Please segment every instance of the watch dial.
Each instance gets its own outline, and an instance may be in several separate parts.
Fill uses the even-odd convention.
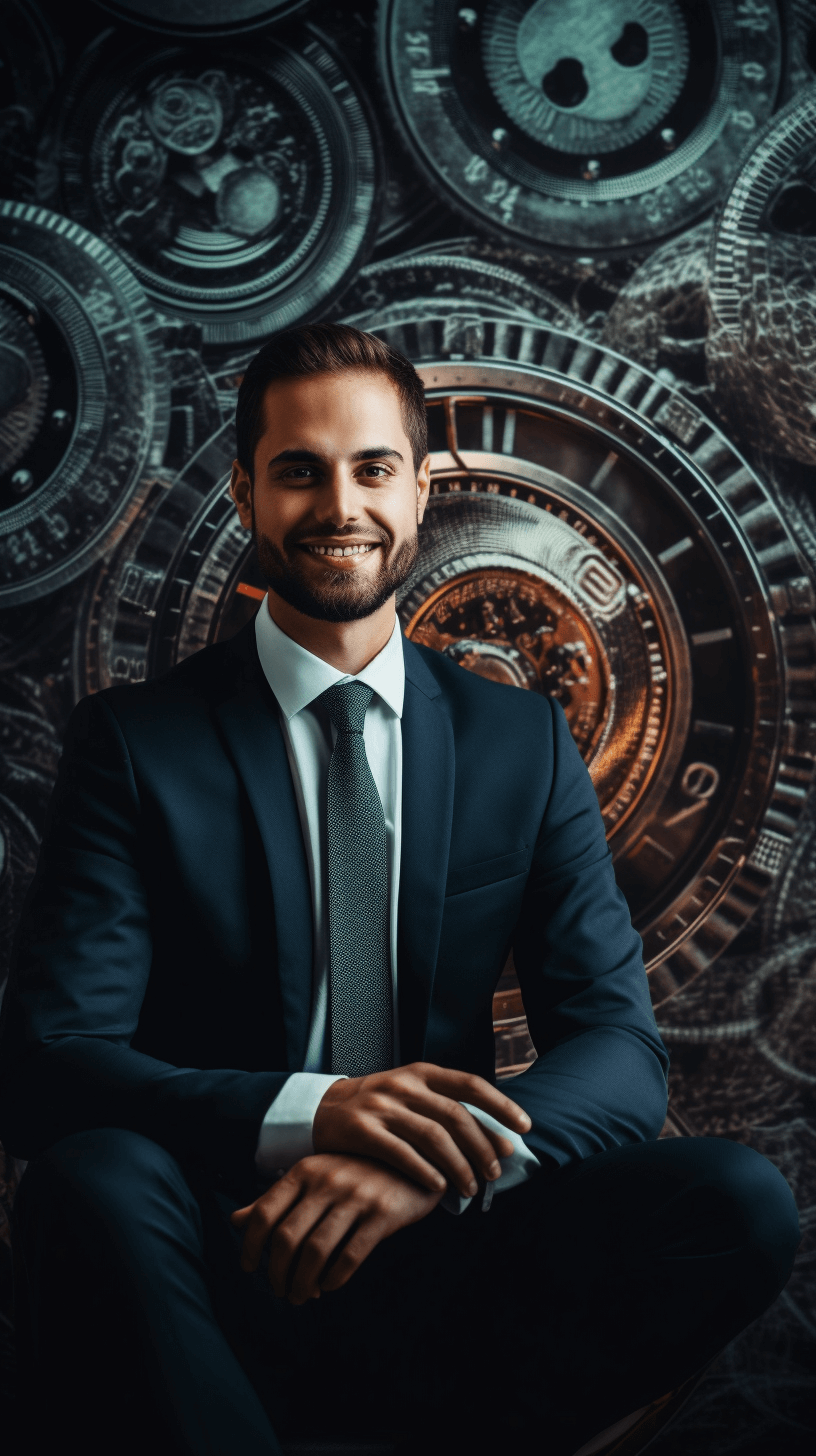
[[[485,0],[463,9],[453,0],[385,0],[380,11],[380,67],[395,122],[430,186],[479,227],[541,248],[585,252],[647,248],[689,226],[710,210],[735,176],[745,141],[772,112],[782,76],[783,48],[778,12],[773,4],[746,5],[737,0],[618,0],[600,6],[591,0]]]
[[[141,287],[119,257],[83,228],[35,206],[0,201],[0,603],[0,609],[44,596],[79,575],[119,537],[146,491],[145,477],[162,463],[170,426],[170,383],[154,317]]]
[[[373,244],[376,227],[377,144],[355,82],[319,32],[307,30],[285,41],[266,31],[258,41],[229,40],[216,49],[151,44],[135,49],[114,32],[92,45],[77,66],[62,107],[55,144],[59,203],[65,211],[121,251],[156,305],[167,314],[198,321],[209,345],[255,342],[326,307],[362,263]]]

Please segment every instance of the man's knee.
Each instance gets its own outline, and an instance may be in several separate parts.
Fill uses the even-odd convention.
[[[800,1238],[797,1209],[790,1186],[774,1164],[750,1147],[721,1138],[696,1138],[675,1142],[672,1151],[676,1159],[687,1161],[691,1185],[714,1194],[720,1212],[721,1238],[751,1250],[766,1268],[778,1291],[787,1282]]]
[[[16,1201],[16,1222],[24,1227],[46,1215],[49,1223],[57,1219],[73,1227],[102,1226],[123,1229],[154,1219],[158,1209],[183,1211],[195,1219],[198,1215],[197,1206],[174,1156],[153,1141],[137,1133],[121,1128],[90,1129],[64,1137],[31,1161],[22,1179]]]

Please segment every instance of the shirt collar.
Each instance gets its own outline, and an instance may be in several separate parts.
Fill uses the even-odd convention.
[[[262,669],[287,721],[293,717],[334,683],[353,679],[303,647],[283,632],[270,615],[265,597],[256,617],[256,641]],[[354,679],[366,683],[400,719],[402,715],[404,698],[405,672],[400,627],[397,619],[391,636],[383,649]]]

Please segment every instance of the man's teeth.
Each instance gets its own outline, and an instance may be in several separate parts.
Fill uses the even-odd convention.
[[[367,544],[348,546],[343,547],[339,546],[328,546],[310,545],[306,548],[312,553],[333,556],[348,556],[361,554],[365,554],[374,549],[374,543]]]

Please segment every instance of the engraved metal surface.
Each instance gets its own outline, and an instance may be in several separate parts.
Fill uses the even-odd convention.
[[[605,320],[601,336],[603,343],[655,372],[666,368],[693,395],[706,397],[711,393],[706,374],[705,351],[708,333],[708,257],[712,233],[712,221],[708,219],[661,247],[645,260],[620,290]]]
[[[780,102],[786,102],[797,92],[816,78],[816,11],[812,0],[782,0],[781,10],[787,51]]]
[[[811,465],[816,464],[816,328],[813,309],[816,296],[816,88],[810,85],[769,123],[746,160],[718,219],[709,256],[711,325],[706,354],[719,412],[738,437],[753,446]]]
[[[569,308],[551,293],[529,281],[523,274],[487,261],[441,250],[415,252],[366,265],[336,306],[335,313],[345,321],[367,331],[406,319],[421,332],[423,318],[449,317],[444,351],[481,355],[484,335],[483,319],[506,318],[531,323],[546,321],[568,329],[579,326]],[[423,345],[418,335],[412,352],[422,352]]]
[[[437,511],[429,519],[431,538],[423,531],[424,580],[417,590],[418,606],[405,628],[408,638],[443,654],[474,673],[499,683],[545,692],[556,698],[564,708],[572,735],[585,757],[592,753],[601,737],[608,737],[610,704],[607,690],[612,676],[609,657],[582,596],[581,584],[567,566],[571,591],[554,581],[555,571],[520,569],[515,559],[502,563],[503,552],[467,551],[467,534],[480,535],[480,526],[502,530],[501,514],[490,501],[486,520],[474,521],[472,510],[459,511],[455,499],[443,520]],[[425,584],[433,569],[433,528],[441,525],[443,537],[452,531],[462,538],[457,544],[462,554],[454,564],[447,564],[444,544],[440,552],[442,580],[435,586]],[[548,530],[540,542],[543,562],[559,548]],[[403,603],[403,616],[411,612],[411,600]],[[520,523],[510,518],[510,531]]]
[[[201,353],[201,330],[196,326],[177,320],[166,320],[156,330],[153,337],[159,340],[169,373],[171,382],[169,434],[163,460],[163,474],[181,469],[222,423],[223,413],[217,382],[205,365]]]
[[[482,30],[483,63],[492,91],[510,118],[534,140],[568,154],[602,155],[638,142],[663,121],[677,101],[688,77],[689,35],[677,0],[615,0],[600,7],[591,0],[534,0],[491,0],[484,14]]]
[[[75,578],[118,539],[146,491],[146,476],[162,464],[170,422],[170,386],[152,312],[139,284],[117,256],[78,225],[36,206],[0,202],[0,608],[9,607],[41,597]]]
[[[692,676],[680,618],[664,577],[619,516],[572,484],[569,507],[551,472],[521,455],[514,471],[513,453],[477,452],[484,457],[476,465],[469,450],[470,472],[449,474],[435,458],[434,494],[421,535],[421,564],[400,604],[400,616],[408,637],[442,652],[470,670],[532,691],[547,692],[560,701],[592,775],[610,838],[619,840],[646,794],[652,802],[665,790],[688,732],[689,704],[675,686]],[[455,411],[466,428],[466,400],[460,400]],[[513,425],[536,428],[531,412]],[[504,410],[500,395],[486,409]]]
[[[197,48],[155,43],[139,48],[110,33],[97,40],[83,56],[69,86],[56,141],[60,207],[121,251],[160,309],[200,323],[208,346],[253,341],[325,308],[367,256],[376,234],[377,145],[353,77],[318,31],[308,28],[284,41],[273,33]]]
[[[455,0],[382,0],[380,15],[380,64],[386,93],[395,119],[430,185],[478,226],[535,246],[577,253],[651,247],[710,212],[734,176],[745,139],[770,116],[779,90],[783,56],[778,9],[772,0],[618,0],[600,7],[591,0],[487,0],[462,9]]]

